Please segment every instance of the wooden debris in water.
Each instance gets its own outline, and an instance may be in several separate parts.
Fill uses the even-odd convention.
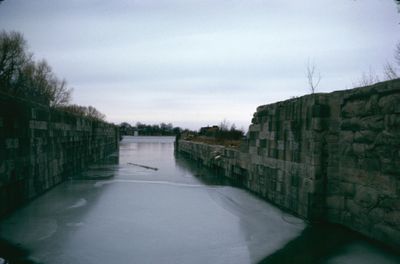
[[[144,168],[153,170],[157,171],[159,169],[157,168],[148,166],[139,164],[133,163],[128,162],[129,165],[132,165]]]

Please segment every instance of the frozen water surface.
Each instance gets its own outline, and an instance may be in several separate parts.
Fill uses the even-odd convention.
[[[223,184],[210,171],[194,166],[190,161],[174,156],[173,137],[125,137],[121,144],[118,164],[100,164],[92,166],[77,179],[72,179],[56,187],[0,222],[1,239],[24,250],[31,261],[41,263],[219,263],[319,263],[399,263],[399,257],[356,236],[349,235],[344,231],[330,231],[330,227],[312,228],[300,219],[289,215],[244,190]],[[159,169],[154,170],[130,164],[138,164]]]

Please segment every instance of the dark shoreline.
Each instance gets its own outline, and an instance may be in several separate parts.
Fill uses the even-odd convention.
[[[29,259],[29,255],[30,255],[28,250],[24,249],[18,245],[13,244],[5,240],[1,239],[0,240],[0,261],[4,260],[3,261],[2,263],[11,264],[40,264],[37,262],[35,262]]]
[[[290,241],[280,249],[269,255],[259,262],[258,264],[273,264],[296,263],[300,264],[317,263],[325,263],[331,257],[333,257],[343,250],[348,244],[359,242],[365,242],[384,252],[393,260],[400,261],[400,256],[395,249],[383,243],[367,237],[359,233],[337,224],[325,223],[319,223],[317,224],[312,224],[305,228],[301,234],[296,238]]]

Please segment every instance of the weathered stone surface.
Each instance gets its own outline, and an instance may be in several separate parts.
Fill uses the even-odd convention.
[[[395,227],[400,225],[400,211],[396,210],[391,210],[386,213],[384,218],[387,223],[392,226],[396,226]]]
[[[41,105],[0,93],[0,118],[1,122],[0,131],[0,216],[4,215],[30,199],[42,193],[63,180],[68,176],[79,170],[91,162],[96,161],[117,150],[119,139],[118,130],[116,126],[102,122],[90,120],[79,117]]]
[[[312,107],[312,117],[322,118],[331,116],[330,115],[330,107],[328,105],[322,104],[314,104]]]
[[[381,112],[381,113],[385,114],[389,113],[397,113],[398,105],[400,105],[400,94],[389,94],[391,95],[387,95],[380,98],[378,104],[380,108]]]
[[[365,111],[362,115],[362,116],[369,115],[374,115],[379,114],[380,111],[378,103],[379,97],[379,95],[378,94],[374,94],[370,96],[369,100],[366,101],[365,107]]]
[[[398,133],[392,133],[385,131],[383,131],[377,135],[376,144],[381,145],[391,146],[395,147],[396,146],[400,146],[400,137],[398,137]]]
[[[359,143],[373,143],[375,140],[377,136],[377,134],[375,131],[369,130],[360,130],[362,131],[357,131],[354,135],[354,142]]]
[[[384,120],[385,124],[385,128],[389,130],[399,130],[400,128],[400,114],[387,114],[389,115],[385,115],[385,119]]]
[[[352,150],[353,154],[357,156],[357,157],[364,156],[365,151],[367,146],[366,144],[358,143],[353,143],[352,146]]]
[[[345,207],[345,201],[344,196],[340,195],[332,195],[327,197],[327,201],[326,202],[328,207],[334,209],[343,210]]]
[[[356,190],[355,201],[357,203],[364,208],[372,209],[377,203],[378,201],[378,194],[374,188],[362,186],[363,185],[358,185],[360,186],[356,186]]]
[[[364,100],[355,100],[353,101],[348,101],[342,108],[342,116],[346,118],[361,116],[365,113],[366,103]]]

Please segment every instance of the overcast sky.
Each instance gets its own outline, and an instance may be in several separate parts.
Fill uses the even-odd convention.
[[[45,58],[60,78],[65,77],[74,90],[72,102],[83,105],[92,105],[107,115],[107,120],[116,123],[126,121],[134,124],[138,121],[148,123],[171,122],[175,125],[196,129],[201,126],[216,124],[225,119],[247,129],[257,106],[309,93],[306,76],[307,59],[313,60],[322,77],[318,92],[325,92],[351,88],[364,72],[374,71],[381,74],[383,65],[388,61],[393,61],[393,54],[396,44],[400,39],[400,15],[393,0],[310,0],[304,1],[278,0],[86,0],[6,0],[0,4],[0,29],[15,30],[23,33],[36,59]]]

